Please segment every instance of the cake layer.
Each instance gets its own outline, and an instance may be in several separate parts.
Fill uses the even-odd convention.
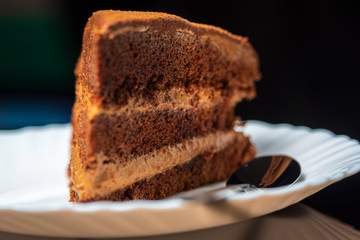
[[[241,165],[251,160],[255,154],[255,148],[250,144],[249,139],[237,134],[237,136],[233,141],[224,148],[218,151],[210,150],[200,153],[192,157],[190,161],[180,162],[175,166],[159,172],[150,177],[141,177],[136,181],[127,186],[110,191],[106,187],[109,181],[105,181],[102,187],[91,191],[91,194],[87,194],[82,196],[71,190],[71,201],[87,202],[88,201],[107,200],[116,201],[140,199],[160,199],[185,190],[190,190],[208,183],[212,183],[225,180]]]
[[[233,128],[234,116],[233,108],[222,104],[220,104],[212,108],[170,109],[159,111],[147,111],[135,112],[130,115],[125,113],[118,115],[99,114],[91,120],[92,129],[89,136],[89,146],[91,146],[90,154],[96,153],[100,151],[111,158],[118,157],[121,162],[126,161],[129,155],[142,155],[165,146],[170,146],[192,138],[198,136],[204,136],[209,133],[215,132],[218,130],[224,131]]]
[[[154,92],[180,87],[191,93],[192,86],[205,87],[212,87],[222,91],[222,95],[233,94],[233,89],[248,89],[246,98],[251,99],[255,96],[254,82],[260,78],[257,54],[246,38],[235,36],[219,28],[198,24],[194,24],[173,15],[162,14],[142,13],[143,18],[133,17],[131,12],[122,12],[110,11],[105,13],[100,11],[94,14],[90,19],[85,29],[82,53],[76,71],[76,75],[91,95],[91,101],[98,106],[105,106],[115,104],[126,105],[131,97],[138,96],[144,99],[150,104],[154,104]]]

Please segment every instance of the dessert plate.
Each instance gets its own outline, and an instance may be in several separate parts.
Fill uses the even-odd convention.
[[[313,130],[306,127],[297,127],[286,124],[275,125],[257,121],[248,121],[246,127],[236,127],[236,131],[244,131],[251,139],[258,149],[258,155],[282,154],[292,156],[298,160],[302,168],[302,176],[298,182],[288,187],[236,194],[221,202],[209,204],[173,198],[154,201],[100,202],[81,204],[68,204],[68,194],[66,170],[69,157],[71,132],[71,125],[50,125],[42,127],[29,127],[17,130],[0,131],[0,231],[4,231],[24,234],[63,237],[119,237],[144,236],[174,233],[209,228],[237,222],[263,215],[286,207],[298,202],[331,184],[360,171],[360,147],[359,142],[342,135],[336,135],[327,130],[319,129]],[[226,185],[223,181],[217,185]]]

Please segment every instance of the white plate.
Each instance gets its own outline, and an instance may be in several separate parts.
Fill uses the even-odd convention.
[[[215,204],[207,204],[176,199],[152,201],[100,202],[74,205],[67,202],[68,196],[66,169],[68,161],[71,130],[70,125],[51,125],[43,127],[31,127],[10,131],[0,131],[0,231],[5,231],[26,234],[65,237],[116,237],[145,236],[203,229],[233,223],[266,214],[283,208],[298,202],[314,193],[335,182],[360,171],[360,144],[346,136],[337,136],[326,130],[313,130],[306,127],[296,127],[285,124],[273,125],[257,121],[249,121],[244,130],[257,147],[259,155],[268,154],[287,154],[299,160],[302,168],[302,180],[287,188],[280,188],[263,191],[256,191],[236,195],[223,202]]]

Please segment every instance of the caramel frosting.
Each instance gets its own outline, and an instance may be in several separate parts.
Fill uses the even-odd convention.
[[[167,91],[159,91],[155,97],[157,104],[155,105],[151,105],[147,103],[142,99],[134,97],[129,99],[128,104],[121,106],[113,105],[105,108],[91,102],[89,98],[84,98],[89,110],[89,119],[91,119],[98,114],[121,114],[126,113],[130,114],[134,112],[138,112],[155,111],[167,109],[187,109],[196,107],[211,108],[222,101],[221,91],[210,88],[202,88],[193,93],[186,92],[184,88],[180,88],[174,87]],[[228,103],[233,106],[238,102],[243,100],[247,95],[246,89],[241,93],[234,88],[234,93]],[[78,90],[78,94],[86,95],[80,92],[84,90],[79,85]]]
[[[171,14],[159,12],[147,12],[128,11],[106,10],[94,12],[92,18],[96,19],[96,25],[94,26],[94,32],[101,34],[108,34],[111,36],[122,34],[129,31],[146,31],[150,28],[155,28],[160,31],[172,31],[167,24],[168,21],[176,22],[178,26],[172,30],[175,31],[185,31],[191,34],[205,35],[212,35],[213,33],[220,34],[232,41],[245,44],[249,40],[245,37],[235,35],[219,27],[198,23],[193,23],[181,17]]]

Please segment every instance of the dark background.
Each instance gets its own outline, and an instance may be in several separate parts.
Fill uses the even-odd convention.
[[[93,1],[1,0],[0,8],[0,129],[12,129],[30,125],[42,125],[50,123],[66,123],[70,121],[71,109],[74,99],[74,80],[73,71],[81,46],[82,32],[88,17],[96,10],[107,9],[159,11],[175,14],[194,22],[205,23],[221,27],[233,33],[249,37],[251,42],[259,53],[263,78],[257,85],[258,96],[254,101],[241,103],[235,110],[244,119],[255,119],[273,123],[286,123],[330,130],[337,134],[344,134],[356,139],[360,140],[359,83],[360,30],[359,9],[353,3],[346,1],[263,1],[218,1],[199,4],[195,2],[177,1],[158,2],[150,1]],[[323,212],[336,217],[360,229],[360,175],[357,174],[327,188],[303,201],[307,204]]]

